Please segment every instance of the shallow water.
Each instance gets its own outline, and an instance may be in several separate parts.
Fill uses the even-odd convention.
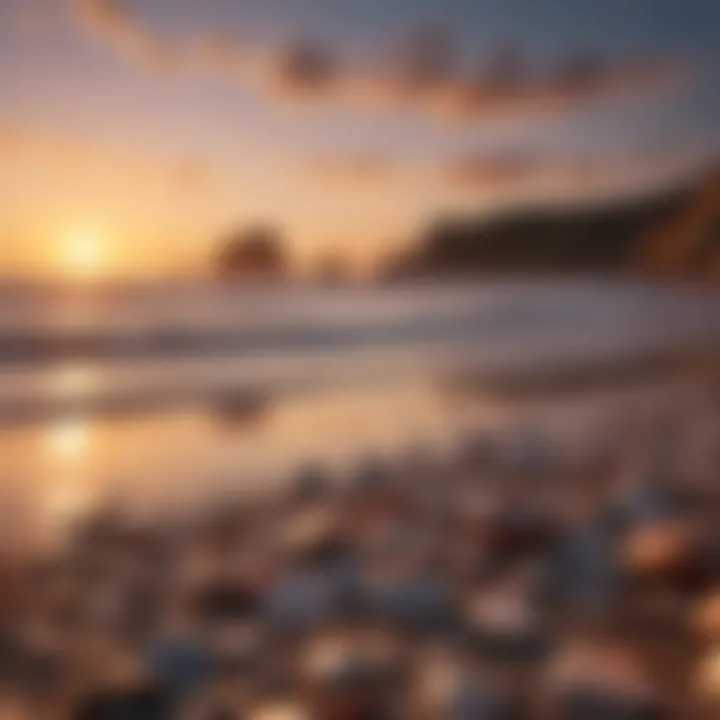
[[[720,298],[709,293],[618,283],[543,282],[463,285],[418,285],[398,288],[248,289],[198,284],[79,288],[4,288],[0,336],[6,352],[17,336],[43,338],[45,351],[19,356],[0,352],[0,454],[4,459],[1,481],[7,512],[35,538],[96,502],[124,498],[141,508],[187,507],[214,493],[279,481],[300,464],[317,461],[341,468],[366,455],[393,456],[406,448],[422,446],[443,450],[464,434],[526,421],[531,414],[546,428],[555,424],[579,434],[599,418],[626,412],[626,406],[670,405],[678,398],[655,386],[636,393],[611,391],[578,400],[523,404],[504,402],[480,393],[449,393],[445,383],[463,373],[525,372],[545,368],[613,366],[650,353],[716,347],[720,339]]]

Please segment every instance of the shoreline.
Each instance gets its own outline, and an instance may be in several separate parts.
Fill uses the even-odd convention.
[[[702,383],[716,388],[720,379],[720,351],[687,351],[636,353],[626,357],[556,362],[501,364],[474,369],[472,361],[457,361],[455,367],[430,369],[423,373],[430,384],[438,386],[450,395],[467,396],[481,395],[501,401],[542,399],[549,396],[559,399],[604,391],[630,390],[646,386]],[[77,397],[34,397],[0,400],[0,427],[30,425],[70,417],[109,419],[171,413],[180,410],[218,412],[232,418],[235,411],[239,417],[246,417],[248,409],[261,409],[281,399],[346,386],[348,375],[341,373],[337,376],[305,377],[301,375],[281,381],[231,382],[189,382],[180,378],[174,385],[146,387],[139,390],[94,391]],[[397,370],[387,368],[367,375],[364,379],[355,377],[353,382],[359,386],[391,381]]]

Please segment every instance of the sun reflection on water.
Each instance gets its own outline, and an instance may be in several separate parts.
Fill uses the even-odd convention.
[[[70,418],[59,420],[48,428],[46,432],[46,445],[50,454],[54,459],[65,460],[79,459],[85,452],[89,444],[89,428],[87,422],[81,419]]]
[[[91,445],[91,425],[88,419],[80,417],[63,417],[45,427],[43,439],[46,461],[46,487],[44,495],[43,514],[46,531],[52,536],[60,533],[92,504],[92,488],[89,483],[87,462]]]

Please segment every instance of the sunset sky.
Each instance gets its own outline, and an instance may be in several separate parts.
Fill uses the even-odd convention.
[[[360,268],[372,263],[439,212],[457,208],[492,209],[518,199],[566,201],[658,187],[702,168],[720,151],[720,3],[713,0],[303,0],[0,0],[0,273],[112,274],[202,272],[219,239],[231,229],[256,221],[271,221],[281,230],[299,267],[307,267],[326,254],[340,252]]]

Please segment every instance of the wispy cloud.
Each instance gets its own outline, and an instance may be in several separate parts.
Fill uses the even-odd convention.
[[[165,70],[176,64],[183,54],[182,49],[173,47],[167,40],[160,38],[136,16],[128,10],[122,0],[71,0],[75,14],[83,29],[100,42],[123,56],[144,66],[157,70]]]
[[[272,78],[281,91],[302,97],[327,92],[336,92],[338,85],[342,82],[341,69],[337,60],[329,50],[318,44],[301,41],[294,41],[284,47],[280,48],[271,59]]]
[[[549,114],[582,110],[600,103],[630,99],[642,94],[666,89],[683,76],[680,66],[667,58],[644,58],[627,61],[611,61],[598,58],[584,67],[574,58],[569,58],[559,66],[547,72],[535,74],[523,70],[519,64],[515,70],[501,62],[490,62],[487,68],[470,79],[454,79],[438,88],[432,100],[438,110],[459,118]]]
[[[413,108],[422,113],[471,120],[489,117],[524,116],[572,112],[598,103],[630,99],[640,94],[663,90],[684,76],[683,69],[673,58],[661,57],[613,61],[590,53],[573,54],[553,68],[541,69],[528,61],[519,48],[508,45],[497,47],[475,71],[460,67],[457,58],[460,51],[454,38],[440,27],[421,28],[396,41],[383,60],[365,64],[345,62],[329,44],[297,39],[267,50],[240,42],[233,36],[217,35],[171,40],[156,33],[140,16],[130,12],[122,0],[71,0],[81,27],[114,52],[155,72],[197,67],[253,86],[285,100],[334,102],[345,105],[397,109]]]
[[[317,159],[301,168],[303,175],[329,184],[358,185],[376,185],[390,180],[397,168],[389,161],[379,155],[355,153]]]
[[[699,154],[668,149],[645,152],[640,149],[630,152],[598,153],[553,157],[530,151],[514,150],[496,153],[469,153],[436,165],[435,176],[438,182],[470,199],[490,195],[499,199],[522,198],[555,198],[559,200],[570,200],[574,198],[615,196],[684,182],[702,172],[709,159],[704,153]]]
[[[301,166],[306,178],[324,183],[328,191],[345,186],[389,192],[420,188],[431,200],[440,198],[473,204],[491,199],[501,204],[518,200],[548,199],[561,201],[595,197],[614,196],[683,182],[699,174],[707,163],[707,154],[670,148],[656,148],[651,152],[638,148],[629,152],[580,153],[560,156],[527,147],[510,147],[494,151],[471,151],[448,158],[422,164],[397,162],[372,154],[338,154]]]
[[[473,153],[453,159],[440,169],[440,177],[453,187],[460,189],[476,190],[480,188],[495,188],[501,186],[515,185],[534,178],[549,166],[537,154],[521,150],[514,150],[495,153]]]

